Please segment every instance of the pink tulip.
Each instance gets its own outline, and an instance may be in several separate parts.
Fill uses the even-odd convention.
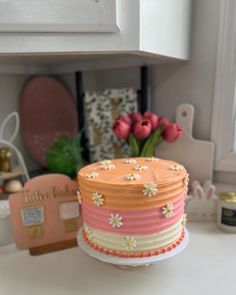
[[[131,114],[129,115],[133,123],[141,121],[143,118],[141,114],[142,113],[136,112],[131,112],[133,113],[129,113]]]
[[[146,119],[150,120],[152,127],[152,132],[157,129],[158,125],[158,116],[155,114],[149,111],[146,111],[143,116],[144,119]]]
[[[164,130],[162,135],[163,135],[164,140],[169,143],[173,142],[174,141],[180,136],[183,134],[183,130],[180,127],[178,123],[174,124],[171,124],[167,126]]]
[[[129,135],[130,131],[130,125],[121,120],[116,120],[113,125],[112,129],[115,134],[116,135],[118,139],[127,139]]]
[[[133,133],[136,138],[141,140],[146,138],[150,135],[152,128],[151,121],[146,119],[135,123],[133,130]]]
[[[171,124],[169,118],[167,117],[160,117],[159,120],[159,124],[158,125],[163,127],[164,128],[165,128],[169,125]]]
[[[117,120],[115,121],[120,120],[124,122],[129,125],[133,124],[132,123],[132,121],[129,115],[121,115],[116,119]]]

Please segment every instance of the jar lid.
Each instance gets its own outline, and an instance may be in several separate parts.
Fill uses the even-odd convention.
[[[10,209],[8,200],[1,200],[0,203],[0,218],[5,218],[10,215]]]
[[[220,193],[218,198],[223,201],[232,203],[236,203],[236,192],[223,192],[221,193]]]

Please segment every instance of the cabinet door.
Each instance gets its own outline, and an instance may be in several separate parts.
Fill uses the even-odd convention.
[[[115,32],[119,30],[118,19],[117,2],[120,0],[0,0],[0,32]]]

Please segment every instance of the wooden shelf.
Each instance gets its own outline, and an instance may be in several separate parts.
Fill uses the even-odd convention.
[[[15,168],[14,166],[11,172],[0,172],[0,180],[7,181],[5,180],[9,180],[15,178],[16,178],[22,175],[22,171],[20,167],[16,166]]]
[[[0,194],[0,201],[4,200],[8,200],[9,194],[5,192],[4,192]]]

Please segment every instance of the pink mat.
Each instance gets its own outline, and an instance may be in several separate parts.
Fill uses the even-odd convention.
[[[25,86],[21,94],[19,108],[21,127],[21,133],[23,140],[29,151],[38,162],[44,166],[46,165],[45,160],[45,153],[53,144],[56,140],[66,135],[73,137],[75,137],[78,131],[78,120],[76,108],[72,97],[66,88],[57,80],[51,77],[42,76],[31,79]]]

